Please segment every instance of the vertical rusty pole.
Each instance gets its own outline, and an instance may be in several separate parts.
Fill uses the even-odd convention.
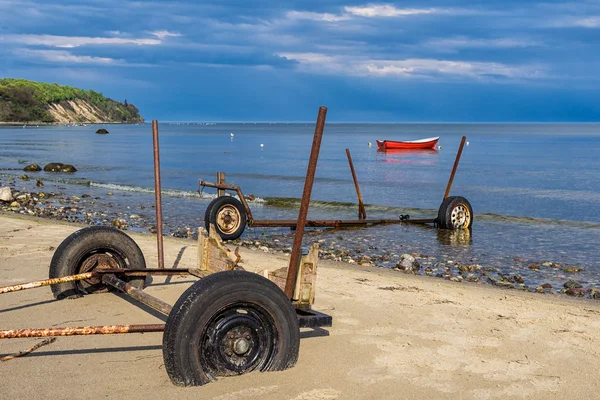
[[[160,162],[159,149],[158,126],[158,121],[153,119],[152,124],[154,157],[154,174],[155,186],[156,220],[157,239],[158,261],[158,268],[164,268],[163,238],[162,215],[161,185],[160,178]]]
[[[225,184],[225,173],[223,172],[217,172],[217,184]],[[224,196],[225,194],[225,190],[223,189],[218,189],[218,197]]]
[[[350,152],[348,148],[346,148],[346,152],[349,164],[357,194],[358,200],[359,201],[358,208],[358,220],[362,220],[366,219],[366,212],[364,206],[363,201],[355,171],[353,164],[352,158]]]
[[[460,160],[464,145],[466,140],[466,136],[463,136],[459,147],[455,161],[447,186],[445,194],[443,199],[445,200],[449,195],[455,174]]]
[[[326,107],[321,106],[319,109],[312,146],[311,152],[308,165],[303,194],[300,207],[298,219],[295,232],[294,242],[289,265],[285,288],[285,293],[288,298],[292,299],[296,283],[297,275],[301,254],[301,249],[307,215],[318,159],[327,111]]]

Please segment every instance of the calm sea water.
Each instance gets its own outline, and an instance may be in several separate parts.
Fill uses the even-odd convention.
[[[596,284],[600,268],[596,247],[600,240],[600,214],[597,207],[600,201],[600,124],[328,124],[325,129],[313,192],[310,216],[317,218],[356,218],[356,206],[341,203],[357,203],[345,149],[350,149],[369,217],[397,218],[399,214],[409,213],[412,218],[436,216],[462,135],[470,144],[464,150],[451,193],[467,197],[476,213],[473,231],[467,240],[415,226],[390,226],[344,231],[343,235],[349,246],[362,242],[401,252],[408,249],[440,256],[474,260],[481,264],[506,264],[516,257],[533,261],[549,260],[584,266],[584,272],[578,277],[592,285]],[[165,219],[192,226],[201,225],[204,209],[211,199],[197,197],[198,178],[214,181],[217,171],[225,171],[228,181],[241,186],[245,194],[253,194],[260,199],[251,205],[256,218],[296,218],[298,208],[269,206],[259,200],[301,197],[315,123],[222,123],[212,124],[160,124],[161,165]],[[110,191],[125,202],[152,202],[153,168],[151,127],[147,125],[109,125],[110,135],[93,134],[99,126],[0,127],[0,174],[21,176],[24,162],[44,165],[50,161],[74,164],[79,172],[61,175],[42,172],[29,174],[78,195],[87,190],[100,195]],[[441,149],[430,152],[378,152],[375,139],[412,140],[439,135]],[[318,234],[340,236],[339,231]],[[246,236],[264,233],[248,230]],[[205,193],[214,194],[214,190],[206,188]]]

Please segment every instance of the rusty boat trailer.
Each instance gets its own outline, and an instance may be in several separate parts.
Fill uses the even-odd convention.
[[[437,218],[412,219],[407,215],[402,215],[395,219],[367,219],[362,197],[349,149],[345,149],[358,198],[358,219],[352,220],[331,219],[319,220],[305,220],[305,226],[310,227],[341,228],[346,227],[355,227],[371,225],[404,223],[415,224],[433,224],[444,229],[469,229],[472,224],[473,216],[472,209],[467,200],[462,197],[456,196],[450,197],[450,192],[466,140],[464,135],[461,140],[439,212]],[[205,186],[218,189],[218,197],[207,208],[206,217],[210,216],[210,209],[218,198],[224,196],[226,190],[236,193],[244,212],[240,210],[234,210],[234,215],[226,214],[219,220],[218,213],[214,213],[214,219],[209,222],[214,224],[224,240],[237,238],[243,231],[243,227],[231,236],[227,237],[228,227],[232,225],[231,219],[234,223],[240,224],[239,219],[245,219],[245,225],[252,227],[285,227],[296,228],[298,220],[280,220],[254,219],[249,205],[240,187],[232,184],[225,183],[223,172],[218,172],[217,177],[217,182],[211,182],[199,179],[197,192],[202,193]],[[314,182],[308,182],[311,186]]]
[[[0,330],[0,339],[43,337],[53,337],[22,352],[0,358],[3,361],[24,355],[60,336],[163,332],[163,355],[165,368],[172,382],[180,386],[194,386],[206,384],[222,376],[233,376],[256,370],[265,371],[284,370],[295,366],[299,353],[300,328],[320,329],[320,336],[329,334],[320,328],[332,326],[332,317],[312,309],[314,303],[318,254],[318,244],[313,245],[308,255],[302,256],[302,240],[327,109],[320,106],[299,215],[295,223],[296,231],[289,266],[273,271],[265,270],[262,275],[245,271],[238,264],[240,257],[237,251],[231,252],[223,246],[219,236],[211,226],[207,234],[199,227],[198,264],[196,268],[164,268],[162,237],[162,213],[160,193],[160,161],[158,151],[158,122],[153,121],[157,226],[158,268],[146,268],[144,256],[135,241],[124,232],[111,227],[99,226],[86,227],[70,235],[57,248],[51,261],[49,279],[15,285],[0,287],[0,294],[50,286],[56,299],[73,298],[88,294],[115,290],[166,316],[166,324],[139,324]],[[200,278],[181,295],[173,306],[143,291],[148,276],[190,275]]]

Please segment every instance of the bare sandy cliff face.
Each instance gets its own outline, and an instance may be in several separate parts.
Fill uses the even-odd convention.
[[[73,100],[69,100],[59,103],[53,103],[48,105],[48,113],[54,118],[55,122],[62,123],[67,123],[75,121],[89,123],[98,123],[110,120],[110,118],[98,108],[81,99],[75,99]]]

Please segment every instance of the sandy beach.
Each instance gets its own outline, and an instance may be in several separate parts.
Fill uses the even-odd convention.
[[[477,284],[452,282],[379,268],[355,266],[331,261],[320,261],[315,309],[333,315],[333,326],[325,331],[303,330],[298,365],[284,372],[255,373],[223,379],[201,387],[181,388],[172,385],[164,369],[160,333],[79,337],[63,337],[27,356],[0,363],[0,398],[83,398],[276,399],[464,399],[596,397],[599,387],[596,376],[599,369],[600,305],[597,301],[521,292]],[[49,287],[2,295],[0,303],[0,329],[146,323],[160,323],[162,318],[132,305],[130,300],[112,293],[90,295],[74,300],[54,301]],[[1,213],[0,218],[0,286],[46,278],[53,251],[68,235],[83,226]],[[165,267],[192,267],[196,265],[196,242],[165,237]],[[287,266],[287,256],[241,248],[242,266],[250,272]],[[164,278],[155,278],[146,291],[172,304],[194,280],[186,277],[173,277],[167,286]],[[155,236],[130,234],[143,250],[149,267],[156,266]],[[0,340],[0,356],[24,350],[41,339]]]

